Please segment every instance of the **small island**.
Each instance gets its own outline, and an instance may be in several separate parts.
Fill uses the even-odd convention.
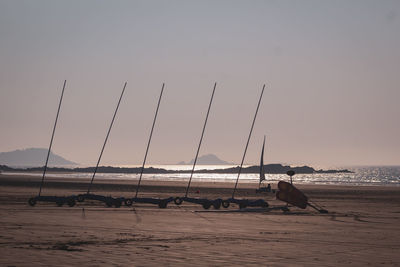
[[[313,168],[308,166],[292,167],[288,165],[274,164],[268,164],[263,166],[266,174],[286,174],[287,170],[292,170],[299,174],[329,173],[353,173],[347,169],[339,170],[316,170]],[[97,172],[100,173],[140,173],[141,169],[140,167],[129,168],[127,167],[99,166]],[[75,172],[88,173],[94,172],[95,167],[79,167],[75,168],[53,167],[48,167],[47,170],[51,172]],[[144,173],[152,174],[183,173],[190,173],[190,170],[169,170],[162,168],[157,168],[149,167],[144,169]],[[0,170],[8,172],[39,172],[43,171],[43,167],[19,168],[14,168],[4,165],[0,165]],[[239,169],[239,166],[221,169],[204,169],[196,170],[195,173],[237,173]],[[260,169],[260,166],[256,165],[242,168],[242,173],[259,173]]]

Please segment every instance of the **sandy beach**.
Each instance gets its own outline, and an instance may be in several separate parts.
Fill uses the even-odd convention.
[[[0,222],[1,226],[0,243],[1,248],[0,266],[9,266],[186,266],[190,265],[203,266],[377,266],[400,266],[400,228],[400,187],[367,187],[298,185],[310,199],[328,210],[329,214],[321,214],[311,209],[290,208],[289,212],[256,208],[239,209],[233,205],[227,209],[204,209],[198,205],[187,203],[177,207],[172,201],[165,210],[149,204],[135,204],[131,207],[107,208],[103,203],[86,201],[73,207],[59,207],[50,203],[39,203],[33,207],[27,205],[27,199],[37,194],[40,178],[25,176],[9,176],[2,174],[0,178]],[[87,181],[72,179],[48,178],[42,195],[66,195],[83,193],[87,185]],[[166,197],[183,195],[186,184],[177,182],[144,182],[139,196]],[[228,198],[232,191],[233,183],[193,183],[190,193],[191,197]],[[102,180],[95,182],[93,193],[116,196],[133,196],[135,182]],[[282,205],[273,194],[255,194],[255,184],[240,184],[236,198],[264,198],[272,207]]]

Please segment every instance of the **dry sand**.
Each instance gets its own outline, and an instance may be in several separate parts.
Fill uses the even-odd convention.
[[[74,207],[57,207],[53,204],[39,203],[33,208],[26,203],[28,198],[37,194],[39,178],[0,175],[0,266],[178,266],[252,266],[400,266],[400,187],[298,186],[313,200],[328,210],[329,214],[321,214],[311,209],[292,208],[286,213],[277,210],[247,209],[240,211],[232,205],[229,209],[203,210],[201,206],[184,203],[180,207],[171,202],[166,210],[147,204],[135,204],[131,207],[107,208],[101,203],[79,203]],[[65,195],[83,193],[87,185],[76,179],[49,178],[42,195]],[[145,182],[140,196],[182,196],[185,184],[176,182]],[[95,193],[117,196],[133,196],[134,182],[98,180],[93,188]],[[194,183],[190,195],[194,197],[229,197],[234,184],[214,183]],[[272,195],[255,195],[255,185],[239,184],[238,197],[263,197],[272,206],[283,205]]]

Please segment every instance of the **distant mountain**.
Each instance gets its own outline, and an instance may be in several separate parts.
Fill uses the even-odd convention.
[[[232,164],[223,160],[222,160],[215,155],[213,154],[209,154],[205,155],[198,157],[196,164],[203,165],[230,165]],[[191,165],[194,163],[194,159],[193,158],[190,162],[186,163],[182,161],[177,164],[180,165],[186,164]]]
[[[24,167],[43,166],[45,165],[46,157],[49,149],[39,148],[27,148],[29,149],[18,150],[7,152],[0,152],[0,164],[11,166]],[[50,154],[48,166],[65,166],[69,165],[70,166],[77,165],[77,163],[67,160],[64,158],[51,152]]]

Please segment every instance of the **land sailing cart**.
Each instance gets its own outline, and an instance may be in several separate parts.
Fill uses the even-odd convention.
[[[54,203],[58,206],[62,206],[66,204],[71,207],[75,206],[76,202],[76,196],[50,196],[42,195],[42,191],[45,179],[49,158],[54,137],[57,124],[64,93],[66,86],[66,80],[64,80],[61,95],[59,102],[55,120],[52,132],[51,138],[47,155],[39,188],[38,195],[33,197],[29,198],[28,202],[30,206],[35,206],[39,202],[49,202]]]

